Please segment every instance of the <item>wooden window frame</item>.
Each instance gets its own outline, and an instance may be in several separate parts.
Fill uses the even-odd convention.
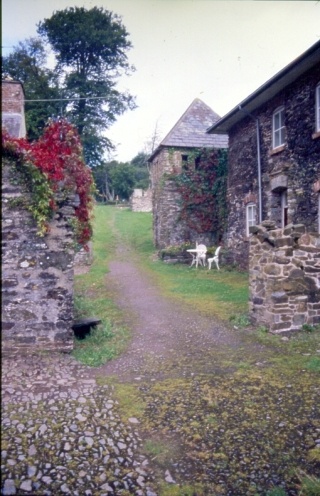
[[[249,228],[254,225],[256,225],[257,219],[257,207],[256,203],[251,202],[246,205],[246,235],[248,236],[250,235]],[[252,212],[254,212],[253,214],[252,216]],[[250,216],[249,214],[250,211]]]
[[[281,106],[274,111],[272,118],[272,146],[273,150],[277,149],[284,146],[286,142],[285,135],[285,126],[284,122],[285,112],[284,106]],[[280,116],[279,120],[280,120],[279,124],[276,124],[277,115],[278,116]],[[277,140],[279,141],[277,144]]]

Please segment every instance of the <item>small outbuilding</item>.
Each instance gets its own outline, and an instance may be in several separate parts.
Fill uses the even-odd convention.
[[[178,173],[182,171],[185,166],[190,166],[190,156],[195,149],[224,149],[228,147],[228,135],[212,134],[205,133],[209,126],[221,118],[208,106],[204,102],[197,98],[192,103],[149,158],[151,177],[154,243],[157,248],[163,248],[171,245],[180,244],[187,241],[195,241],[199,234],[194,232],[179,219],[181,199],[175,183],[169,179],[170,174]],[[196,168],[198,164],[194,161],[192,166]]]

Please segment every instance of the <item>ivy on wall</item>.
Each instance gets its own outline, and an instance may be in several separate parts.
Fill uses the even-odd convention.
[[[30,143],[24,138],[17,139],[10,137],[4,130],[2,137],[3,155],[13,161],[24,183],[31,194],[31,202],[26,206],[37,222],[39,235],[43,236],[48,232],[50,219],[57,208],[55,194],[59,191],[75,193],[79,198],[79,204],[75,211],[76,221],[74,225],[76,240],[80,245],[85,246],[92,236],[91,215],[92,211],[94,183],[91,171],[84,162],[80,138],[75,127],[65,120],[51,121],[46,128],[43,135],[39,140]]]
[[[227,214],[227,207],[226,198],[228,166],[227,157],[227,150],[223,149],[198,149],[188,152],[188,159],[183,165],[182,172],[170,176],[175,182],[181,197],[181,206],[180,219],[184,221],[189,227],[199,233],[214,233],[215,237],[219,240],[222,236],[226,226]]]

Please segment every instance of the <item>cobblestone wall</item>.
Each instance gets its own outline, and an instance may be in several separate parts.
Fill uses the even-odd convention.
[[[304,225],[289,225],[282,229],[274,229],[274,223],[266,221],[261,226],[250,228],[254,233],[250,239],[249,275],[250,285],[250,312],[253,323],[260,326],[266,326],[272,333],[279,333],[301,329],[304,324],[315,325],[320,323],[320,235],[315,233],[309,233]]]
[[[42,238],[37,235],[37,227],[30,213],[25,209],[12,206],[12,201],[22,196],[27,198],[28,194],[21,185],[12,185],[10,178],[10,168],[7,164],[3,167],[2,186],[2,349],[4,353],[22,352],[24,350],[37,349],[70,352],[73,346],[73,333],[72,329],[73,317],[73,263],[74,259],[73,236],[69,221],[74,215],[74,206],[70,199],[57,198],[59,209],[50,225],[50,233]]]

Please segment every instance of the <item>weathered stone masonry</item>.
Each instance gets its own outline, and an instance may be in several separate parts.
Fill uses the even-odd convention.
[[[180,216],[182,199],[175,182],[167,177],[171,174],[176,174],[181,172],[181,155],[187,150],[183,149],[179,150],[162,149],[159,153],[154,161],[152,169],[152,186],[153,196],[152,200],[153,210],[153,223],[154,243],[157,248],[162,248],[173,245],[178,245],[189,240],[197,240],[197,233],[192,233],[185,222],[181,221]]]
[[[250,239],[249,273],[250,277],[250,313],[253,324],[266,327],[273,333],[281,333],[300,329],[304,324],[315,325],[320,324],[320,235],[313,233],[308,233],[304,225],[289,225],[282,229],[272,229],[266,221],[266,227],[260,226],[251,228],[254,233]]]
[[[250,204],[256,206],[256,223],[261,213],[261,219],[274,221],[279,229],[287,224],[304,224],[309,231],[319,231],[319,189],[317,185],[320,178],[320,133],[316,127],[316,89],[320,81],[320,45],[318,41],[313,47],[242,102],[210,129],[212,133],[229,133],[228,184],[227,200],[229,208],[226,244],[236,263],[245,270],[248,266],[249,240],[246,229],[246,211]],[[275,148],[273,142],[273,115],[279,108],[283,108],[284,130],[283,144]],[[262,209],[259,213],[258,149],[260,152]],[[259,125],[259,140],[257,140],[257,121]]]
[[[154,243],[156,247],[161,249],[169,246],[181,244],[185,242],[210,244],[214,243],[211,235],[198,232],[181,219],[182,198],[178,188],[171,176],[174,176],[181,173],[184,167],[191,166],[191,158],[194,151],[204,149],[222,149],[228,147],[228,140],[226,136],[207,135],[206,130],[211,124],[220,118],[217,114],[199,99],[195,99],[176,124],[148,159],[151,167],[151,176],[153,223]],[[196,162],[192,165],[196,168]]]
[[[5,128],[10,135],[18,138],[26,136],[26,129],[24,109],[24,91],[21,83],[17,81],[6,80],[2,81],[1,90],[1,96],[2,100],[1,102],[2,110],[1,119],[3,128]]]
[[[25,209],[12,206],[12,200],[29,194],[19,185],[13,185],[9,177],[11,168],[6,164],[3,168],[2,190],[2,352],[20,352],[24,350],[53,350],[65,352],[71,351],[73,346],[73,333],[72,329],[73,319],[73,263],[74,259],[73,236],[70,221],[74,215],[74,206],[71,199],[57,198],[58,209],[50,225],[51,231],[44,237],[38,237],[37,227],[30,213]]]

